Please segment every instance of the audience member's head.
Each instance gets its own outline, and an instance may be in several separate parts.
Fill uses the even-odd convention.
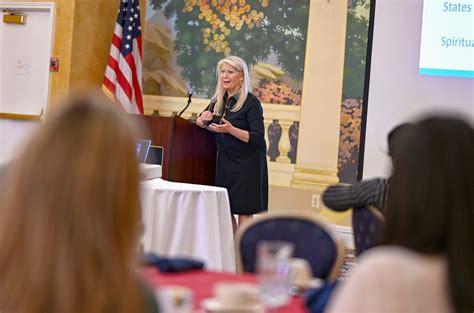
[[[413,127],[413,124],[409,123],[403,123],[396,126],[392,129],[391,130],[387,136],[388,154],[391,158],[393,158],[396,151],[396,145],[398,137],[403,133],[407,131]]]
[[[12,169],[1,210],[0,229],[0,304],[21,312],[140,312],[143,302],[133,268],[135,264],[140,228],[140,217],[138,193],[138,167],[135,156],[135,129],[115,106],[104,97],[97,95],[83,95],[70,98],[55,115],[47,119],[45,123],[31,139]]]
[[[397,152],[394,156],[395,169],[389,193],[384,244],[392,244],[404,246],[424,254],[444,254],[448,261],[451,296],[457,312],[472,311],[474,295],[474,248],[474,130],[468,123],[454,117],[430,117],[421,121],[402,134],[397,142]]]

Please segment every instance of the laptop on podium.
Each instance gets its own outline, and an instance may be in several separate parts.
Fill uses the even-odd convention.
[[[151,144],[151,140],[145,139],[139,139],[136,145],[136,151],[137,161],[140,163],[145,163],[146,160],[148,155]]]
[[[162,160],[162,147],[155,146],[151,146],[151,140],[147,139],[140,139],[137,143],[136,148],[136,152],[137,160],[140,164],[140,176],[141,180],[147,180],[157,178],[161,178],[162,174],[162,168],[161,164]]]

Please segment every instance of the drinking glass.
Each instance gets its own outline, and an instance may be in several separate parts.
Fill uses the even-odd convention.
[[[290,272],[289,260],[293,253],[294,248],[293,243],[281,241],[260,241],[257,246],[257,258],[256,263],[259,286],[261,290],[261,300],[268,309],[276,308],[285,304],[290,300],[290,289],[291,285],[289,272]]]

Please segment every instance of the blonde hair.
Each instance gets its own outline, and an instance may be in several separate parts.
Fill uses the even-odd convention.
[[[133,269],[136,262],[141,221],[138,187],[139,178],[135,152],[135,130],[123,113],[102,97],[85,95],[71,98],[55,116],[45,122],[30,141],[13,167],[3,202],[0,207],[0,306],[21,312],[143,312],[144,302]]]
[[[223,98],[226,92],[222,85],[221,78],[221,69],[224,64],[226,64],[234,68],[238,72],[243,74],[243,79],[242,84],[238,93],[238,98],[236,103],[231,110],[233,112],[239,111],[242,107],[246,99],[249,92],[251,91],[249,74],[248,67],[244,60],[236,56],[229,56],[219,61],[217,65],[216,70],[217,84],[214,96],[217,99],[214,112],[218,113],[222,112],[224,107]]]

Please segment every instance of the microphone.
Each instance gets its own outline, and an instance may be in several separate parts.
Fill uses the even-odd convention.
[[[192,99],[191,100],[192,96],[192,92],[190,91],[188,91],[188,98],[186,106],[184,107],[178,115],[179,118],[183,113],[184,113],[191,103]]]
[[[215,105],[217,101],[217,97],[214,95],[210,100],[209,107],[208,111],[213,112],[214,110]]]
[[[213,96],[210,100],[210,102],[208,106],[208,111],[213,112],[214,112],[214,108],[217,101],[217,97],[215,96]],[[211,120],[207,121],[202,121],[202,123],[206,126],[207,126],[213,121]]]

